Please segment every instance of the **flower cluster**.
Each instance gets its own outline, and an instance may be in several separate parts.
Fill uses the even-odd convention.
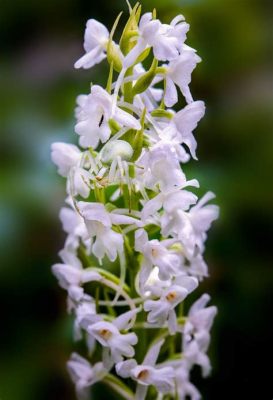
[[[184,43],[189,26],[182,15],[175,17],[170,24],[160,23],[154,12],[141,15],[141,6],[137,3],[133,8],[129,7],[130,14],[118,44],[113,39],[120,16],[116,20],[111,32],[98,21],[91,19],[87,22],[84,41],[85,54],[74,64],[76,68],[90,68],[106,58],[109,64],[109,75],[106,88],[93,84],[89,94],[79,96],[77,100],[75,130],[79,138],[79,146],[58,142],[52,145],[52,159],[61,175],[67,179],[67,191],[66,206],[61,209],[60,216],[67,238],[60,254],[62,262],[51,267],[61,287],[67,291],[69,312],[74,315],[75,340],[85,340],[90,361],[74,352],[68,362],[68,368],[79,398],[87,398],[91,386],[100,380],[126,399],[164,399],[200,399],[200,394],[190,380],[190,372],[194,365],[200,365],[204,377],[210,372],[210,362],[206,353],[210,342],[210,330],[217,307],[207,305],[209,297],[206,293],[185,313],[183,302],[198,286],[200,281],[209,274],[203,256],[208,229],[218,216],[218,207],[208,203],[214,196],[210,191],[199,200],[195,193],[199,185],[197,180],[187,180],[181,165],[196,157],[196,142],[193,132],[205,111],[204,101],[194,101],[189,88],[192,72],[200,58],[194,49]],[[171,108],[177,103],[179,92],[185,98],[185,106],[179,112]]]

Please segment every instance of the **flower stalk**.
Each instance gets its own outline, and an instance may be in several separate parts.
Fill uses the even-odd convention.
[[[189,86],[193,69],[200,60],[195,50],[185,44],[188,25],[181,14],[167,24],[160,23],[155,11],[141,15],[141,6],[138,2],[133,8],[129,5],[129,16],[119,42],[113,41],[121,14],[117,18],[110,33],[104,25],[92,18],[87,22],[84,41],[85,54],[75,64],[76,68],[89,68],[105,60],[109,63],[109,74],[105,88],[93,84],[89,93],[77,97],[75,133],[79,136],[79,146],[56,142],[52,146],[52,159],[61,175],[67,178],[67,191],[66,206],[61,209],[60,218],[67,237],[64,247],[60,252],[62,262],[51,267],[61,286],[68,293],[68,311],[74,314],[75,340],[86,340],[87,358],[74,353],[68,363],[68,370],[75,385],[78,399],[87,399],[93,386],[99,381],[111,387],[120,396],[127,400],[162,399],[197,400],[202,397],[196,387],[191,383],[190,374],[194,365],[200,365],[203,376],[207,376],[211,368],[207,352],[210,340],[210,329],[217,310],[214,306],[206,307],[210,297],[205,293],[186,311],[183,303],[198,286],[200,281],[208,276],[208,269],[203,257],[208,230],[218,215],[218,207],[207,203],[215,196],[210,192],[200,199],[189,188],[200,186],[196,179],[188,181],[183,171],[183,164],[196,157],[197,143],[192,133],[205,112],[204,102],[193,100]],[[186,105],[181,111],[171,109],[178,101],[178,90],[185,97]]]

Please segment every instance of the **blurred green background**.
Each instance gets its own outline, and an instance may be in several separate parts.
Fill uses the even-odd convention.
[[[66,314],[65,295],[51,274],[50,265],[57,261],[57,252],[62,246],[64,238],[58,218],[58,211],[64,200],[64,181],[58,177],[50,161],[50,144],[54,141],[76,141],[73,131],[75,97],[81,93],[87,93],[90,80],[104,84],[107,71],[104,63],[90,71],[75,71],[72,64],[83,53],[82,46],[84,28],[87,19],[93,17],[110,27],[119,11],[126,8],[125,0],[101,0],[96,2],[80,0],[1,0],[0,15],[0,33],[1,41],[0,76],[1,155],[0,160],[0,299],[1,319],[0,342],[0,400],[75,400],[74,390],[65,370],[65,363],[71,351],[77,349],[72,340],[71,320]],[[272,370],[265,365],[273,362],[269,353],[272,341],[272,295],[273,274],[272,263],[273,199],[272,182],[273,160],[272,117],[273,113],[272,42],[272,1],[262,0],[143,0],[144,10],[150,10],[156,6],[160,18],[167,22],[178,13],[183,13],[191,26],[187,44],[197,49],[203,61],[193,74],[192,92],[195,98],[205,100],[207,107],[206,118],[201,122],[197,132],[199,163],[193,161],[186,167],[189,178],[198,177],[204,190],[212,189],[217,195],[217,202],[221,208],[221,217],[210,233],[207,248],[206,258],[210,266],[211,278],[202,284],[201,291],[207,290],[220,310],[213,329],[213,337],[210,353],[214,368],[210,378],[202,381],[198,370],[193,372],[205,400],[243,399],[273,399]],[[112,398],[103,391],[99,399]]]

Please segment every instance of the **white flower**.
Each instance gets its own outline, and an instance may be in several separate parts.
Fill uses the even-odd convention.
[[[84,47],[86,54],[78,60],[75,64],[75,68],[80,68],[82,67],[86,69],[90,68],[99,63],[106,57],[106,50],[109,38],[109,33],[106,27],[102,24],[94,19],[91,19],[87,21],[84,39]]]
[[[187,103],[191,103],[193,100],[189,88],[189,84],[191,81],[191,76],[192,72],[196,66],[196,64],[200,62],[201,58],[196,54],[195,50],[185,45],[184,46],[180,56],[170,62],[166,67],[167,71],[166,74],[166,91],[164,101],[167,107],[171,107],[178,102],[178,98],[175,84],[179,87],[183,95],[186,99]]]
[[[204,278],[208,276],[208,267],[206,263],[203,258],[202,254],[198,253],[192,257],[187,265],[184,265],[183,271],[189,275],[197,277],[200,281]]]
[[[133,357],[135,353],[133,346],[138,342],[137,334],[133,333],[125,333],[123,334],[119,331],[128,328],[128,323],[135,315],[140,309],[135,309],[122,314],[111,322],[104,321],[100,321],[93,324],[89,325],[87,329],[88,333],[94,337],[102,346],[109,349],[110,351],[111,360],[115,363],[122,361],[124,356],[127,357]],[[104,364],[108,365],[109,361],[108,359]]]
[[[191,208],[189,212],[186,212],[178,208],[171,213],[166,213],[161,217],[162,232],[164,236],[172,235],[177,236],[183,245],[186,255],[190,258],[194,256],[195,246],[202,252],[204,249],[204,243],[207,237],[206,233],[214,220],[218,218],[219,208],[213,204],[205,205],[208,201],[215,197],[213,193],[209,192],[203,196],[196,205]]]
[[[160,368],[160,367],[155,366],[156,361],[158,357],[161,347],[164,342],[164,340],[159,341],[150,348],[141,365],[138,365],[134,359],[120,362],[116,365],[117,374],[124,378],[130,377],[138,382],[135,398],[135,400],[144,400],[146,396],[147,390],[149,385],[154,385],[160,393],[164,393],[163,394],[171,392],[174,388],[174,369],[169,366]]]
[[[161,241],[154,239],[149,241],[147,233],[144,229],[138,229],[135,234],[135,250],[143,254],[144,258],[141,266],[140,279],[140,284],[141,288],[142,288],[151,272],[153,266],[157,266],[159,269],[159,278],[163,280],[168,280],[171,276],[176,275],[180,272],[181,263],[182,263],[181,255],[176,253],[176,252],[168,249],[168,246],[172,245],[175,242],[173,240],[169,240]]]
[[[174,282],[161,289],[160,298],[156,300],[147,299],[144,303],[144,310],[149,312],[147,319],[148,322],[152,324],[159,324],[157,325],[162,326],[167,322],[170,333],[173,334],[177,331],[177,323],[176,318],[175,307],[179,304],[198,286],[198,282],[196,278],[186,276],[182,275],[182,276],[175,278]]]
[[[190,381],[189,370],[187,362],[186,363],[184,359],[177,364],[174,369],[175,371],[175,376],[176,392],[179,400],[185,400],[189,398],[191,400],[201,400],[201,395],[199,391],[197,389]]]
[[[84,295],[81,285],[87,282],[95,280],[97,281],[101,280],[100,274],[89,269],[83,269],[80,260],[71,252],[63,249],[60,253],[61,258],[64,262],[63,264],[59,263],[52,266],[52,271],[58,280],[60,286],[68,291],[70,297],[74,300],[79,301]]]
[[[70,358],[70,359],[67,363],[67,368],[72,380],[75,384],[77,394],[79,399],[84,400],[88,400],[88,388],[98,381],[100,381],[106,375],[107,371],[104,367],[102,362],[97,363],[93,366],[85,359],[77,354],[78,353],[73,353]]]
[[[155,189],[156,185],[159,185],[159,188],[164,191],[174,186],[182,186],[186,180],[185,176],[180,167],[179,161],[176,156],[175,151],[168,145],[161,144],[144,152],[138,161],[138,167],[137,181],[141,184],[150,189]]]
[[[76,145],[59,142],[56,142],[51,145],[51,158],[54,163],[58,168],[58,172],[62,177],[67,177],[71,168],[77,165],[80,161],[82,154]]]
[[[97,322],[103,318],[96,313],[96,307],[94,299],[86,294],[80,302],[76,304],[75,310],[74,333],[75,340],[79,340],[82,339],[82,329],[87,329],[88,325]],[[89,351],[93,350],[95,342],[92,337],[88,336],[88,345]]]
[[[115,107],[113,112],[113,97],[105,90],[96,84],[91,87],[91,94],[84,96],[83,95],[78,98],[78,104],[77,113],[78,121],[75,127],[76,133],[80,135],[80,145],[83,147],[91,147],[96,148],[101,140],[102,144],[109,139],[111,132],[108,122],[112,118],[121,125],[129,128],[140,129],[140,122],[134,117],[120,108],[119,107]]]
[[[191,307],[189,311],[188,316],[186,323],[184,327],[184,343],[191,342],[192,338],[196,339],[199,344],[205,347],[208,347],[210,339],[210,335],[209,332],[211,328],[214,319],[218,309],[214,306],[205,307],[210,300],[210,296],[207,294],[203,294]]]
[[[139,23],[137,44],[125,58],[124,63],[126,67],[132,65],[138,56],[147,46],[153,48],[153,52],[156,59],[163,61],[175,59],[177,57],[186,38],[186,34],[190,26],[184,21],[184,17],[180,15],[173,19],[169,25],[163,24],[157,19],[153,19],[152,13],[146,13],[141,18]]]
[[[79,195],[83,197],[83,198],[87,198],[89,195],[91,187],[90,182],[90,181],[93,177],[92,174],[84,169],[79,167],[75,167],[70,170],[69,180],[68,178],[67,183],[67,191],[70,195],[70,193],[74,196]]]
[[[72,208],[64,207],[60,211],[60,219],[62,223],[63,230],[68,234],[66,241],[65,247],[68,247],[75,250],[78,246],[80,238],[88,248],[91,240],[88,237],[88,233],[85,225],[84,220],[80,214]]]
[[[185,211],[189,209],[190,205],[195,204],[197,200],[197,196],[187,190],[183,190],[183,188],[191,184],[193,186],[198,186],[198,182],[194,180],[186,182],[181,188],[177,187],[171,189],[165,190],[161,192],[150,200],[145,203],[141,213],[142,215],[142,219],[145,221],[148,217],[153,215],[162,208],[168,213],[172,213],[177,207]]]
[[[187,362],[187,368],[190,369],[195,365],[199,365],[201,367],[202,371],[202,376],[206,378],[209,374],[211,370],[211,364],[209,358],[206,353],[207,351],[207,346],[204,345],[204,341],[203,343],[197,342],[197,340],[191,340],[190,342],[186,343],[183,344],[183,357],[185,361],[186,364]]]
[[[102,203],[97,203],[79,202],[78,205],[79,210],[84,219],[90,237],[97,237],[92,247],[92,251],[97,258],[101,261],[105,254],[106,254],[111,261],[115,260],[119,252],[122,252],[123,248],[123,238],[122,234],[116,232],[112,229],[112,225],[133,224],[139,226],[143,224],[136,219],[125,215],[119,214],[114,211],[108,213],[107,211]]]
[[[191,365],[196,364],[202,367],[203,376],[207,376],[209,374],[211,367],[209,359],[206,354],[210,341],[210,329],[217,311],[216,306],[205,307],[210,299],[210,295],[204,294],[190,308],[187,320],[184,327],[183,333],[183,353],[187,362]]]
[[[194,159],[197,159],[196,154],[196,150],[197,144],[192,132],[196,128],[198,123],[205,114],[205,106],[203,101],[195,101],[186,106],[181,110],[175,114],[168,126],[166,127],[162,133],[162,138],[167,137],[181,144],[185,144],[189,149],[191,154]]]

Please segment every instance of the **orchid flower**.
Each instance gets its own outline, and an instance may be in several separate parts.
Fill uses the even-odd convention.
[[[133,224],[137,226],[141,226],[143,222],[131,217],[113,212],[107,212],[103,204],[97,203],[79,202],[78,204],[79,210],[85,221],[86,227],[91,238],[92,237],[96,236],[96,240],[93,245],[92,251],[100,261],[106,253],[108,257],[112,262],[116,259],[118,252],[122,252],[123,244],[123,237],[121,233],[117,233],[112,229],[112,225],[127,225]]]
[[[110,352],[111,360],[116,363],[121,361],[124,356],[129,357],[133,357],[135,353],[133,346],[137,344],[138,339],[136,333],[120,333],[121,330],[125,330],[128,326],[128,322],[132,319],[139,310],[140,309],[136,309],[123,314],[122,314],[111,322],[104,321],[100,321],[90,325],[87,329],[88,333],[92,336],[105,348],[109,348]],[[109,359],[105,362],[108,366]]]
[[[99,381],[103,378],[107,371],[105,369],[102,362],[97,363],[93,366],[85,359],[76,353],[72,353],[70,360],[67,363],[67,368],[70,375],[72,379],[75,384],[77,393],[81,400],[87,400],[88,396],[88,388],[98,381]]]
[[[109,37],[109,33],[107,28],[103,24],[93,19],[87,21],[84,40],[84,47],[86,54],[78,60],[75,64],[75,68],[80,68],[82,67],[86,69],[90,68],[99,63],[106,57],[106,49]]]
[[[192,96],[189,89],[189,84],[191,81],[191,75],[193,70],[196,66],[202,59],[196,54],[195,50],[185,45],[184,44],[181,54],[175,59],[171,61],[166,67],[166,92],[165,96],[164,101],[167,107],[171,107],[178,102],[178,98],[176,86],[178,86],[186,100],[188,104],[189,103],[193,102]]]
[[[111,95],[104,89],[97,85],[93,85],[91,88],[91,94],[84,96],[80,96],[78,99],[78,104],[79,106],[77,111],[78,119],[75,129],[76,133],[80,136],[80,145],[83,147],[91,147],[96,148],[100,142],[105,143],[110,138],[111,132],[109,124],[109,120],[112,119],[122,126],[126,126],[127,128],[140,129],[140,124],[138,120],[127,112],[116,106],[113,112],[113,100]]]
[[[137,364],[136,360],[132,359],[120,362],[116,365],[117,374],[125,378],[131,377],[133,379],[139,384],[137,386],[135,400],[141,400],[145,399],[147,391],[149,385],[154,385],[160,393],[167,393],[171,391],[174,387],[174,371],[172,367],[157,368],[155,364],[164,341],[162,340],[154,344],[148,351],[141,365]]]

